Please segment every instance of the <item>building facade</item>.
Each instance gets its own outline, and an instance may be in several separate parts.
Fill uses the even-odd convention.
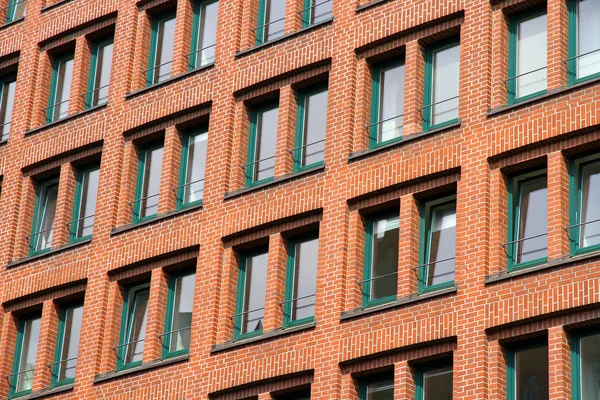
[[[600,0],[0,0],[0,97],[1,255],[0,398],[224,400],[553,399],[600,400],[600,169],[600,106]]]

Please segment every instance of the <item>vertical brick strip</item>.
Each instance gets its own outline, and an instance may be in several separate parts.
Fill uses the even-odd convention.
[[[412,41],[406,44],[405,84],[404,124],[404,136],[420,132],[422,129],[422,115],[420,109],[423,105],[423,93],[425,65],[424,54],[419,41]]]
[[[405,297],[418,292],[418,272],[415,268],[419,263],[418,258],[419,240],[420,218],[419,207],[418,203],[412,194],[401,196],[400,203],[400,220],[398,266],[398,297]]]
[[[73,69],[72,84],[68,109],[69,116],[85,109],[85,93],[87,90],[90,70],[91,50],[89,45],[85,36],[81,36],[76,39]]]
[[[180,161],[182,148],[181,139],[178,131],[175,126],[170,126],[165,132],[161,178],[158,213],[162,213],[175,209],[177,192],[176,188],[178,184],[180,168]]]
[[[570,225],[569,214],[569,173],[566,160],[561,151],[548,154],[548,245],[549,243],[548,256],[549,260],[556,260],[568,255],[570,252],[570,232],[564,228]],[[572,238],[574,241],[578,238]]]
[[[49,387],[51,383],[52,371],[49,367],[54,361],[55,349],[58,331],[58,309],[52,300],[46,300],[43,304],[40,332],[34,377],[34,381],[32,387],[32,391],[37,391]]]
[[[280,234],[274,234],[269,237],[269,248],[267,274],[266,294],[265,305],[264,331],[270,331],[283,325],[283,310],[280,304],[284,300],[285,288],[286,262],[287,257],[286,246],[286,242]]]
[[[295,145],[295,134],[297,107],[297,102],[295,93],[290,85],[281,88],[280,92],[278,122],[278,134],[276,147],[275,170],[275,177],[293,172],[293,160],[291,151]]]
[[[148,362],[160,359],[162,355],[163,343],[159,337],[164,331],[168,290],[168,277],[161,268],[157,268],[152,271],[148,312],[146,328],[146,333],[144,345],[143,361]]]
[[[572,394],[571,385],[571,351],[568,337],[562,326],[553,326],[548,331],[548,347],[549,377],[549,400],[555,400],[570,399]]]
[[[547,6],[548,48],[548,90],[559,88],[568,85],[567,65],[563,62],[568,58],[568,15],[567,2],[562,0],[548,0]]]
[[[60,169],[58,194],[52,241],[52,248],[59,246],[64,245],[69,243],[70,235],[70,225],[67,224],[73,220],[73,209],[76,184],[76,171],[71,164],[63,164]]]

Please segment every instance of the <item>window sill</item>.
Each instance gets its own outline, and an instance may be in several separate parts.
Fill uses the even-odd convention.
[[[191,71],[188,71],[178,75],[172,77],[166,80],[156,84],[142,88],[132,92],[126,94],[124,99],[128,100],[132,98],[140,95],[157,89],[168,85],[171,83],[178,81],[202,71],[208,70],[213,68],[215,64],[211,63],[204,66],[195,69]]]
[[[228,200],[249,193],[280,184],[288,182],[313,173],[318,173],[323,172],[325,168],[324,164],[308,169],[305,169],[299,172],[287,174],[273,179],[269,181],[249,187],[241,189],[231,192],[225,193],[224,200]]]
[[[57,394],[72,391],[74,387],[74,384],[68,384],[70,385],[59,386],[61,387],[43,389],[39,391],[31,393],[27,395],[16,397],[13,398],[21,400],[26,400],[39,399],[47,396],[51,396]]]
[[[88,239],[84,240],[50,249],[50,250],[43,253],[19,259],[14,261],[10,261],[7,265],[7,269],[13,268],[17,266],[31,262],[40,259],[54,255],[81,246],[88,244],[92,241],[92,237]]]
[[[59,120],[51,122],[46,124],[30,130],[26,130],[24,134],[27,136],[37,133],[41,131],[49,129],[53,127],[67,122],[93,112],[100,109],[107,107],[108,103],[106,103],[101,105],[90,108],[76,113]]]
[[[391,1],[389,0],[373,0],[372,2],[361,5],[357,5],[355,12],[357,13],[362,11],[376,6],[383,3]]]
[[[422,294],[413,294],[406,297],[399,298],[393,302],[374,307],[357,309],[349,311],[345,311],[341,313],[340,320],[343,321],[374,313],[381,311],[395,308],[410,304],[416,303],[422,301],[432,298],[455,293],[458,291],[458,286],[454,284],[454,286],[447,288]]]
[[[73,0],[59,0],[42,8],[41,8],[40,12],[42,13],[52,9],[60,6]]]
[[[162,359],[146,363],[136,367],[120,371],[113,371],[102,374],[96,375],[93,381],[94,385],[95,384],[106,381],[133,374],[146,371],[181,362],[185,362],[189,360],[190,356],[187,354],[182,356],[165,359]]]
[[[0,30],[6,29],[23,21],[24,19],[24,17],[20,17],[22,18],[17,19],[0,26]]]
[[[177,210],[168,211],[157,215],[150,219],[137,223],[128,224],[123,226],[112,229],[110,235],[113,236],[145,226],[161,222],[167,219],[178,216],[182,214],[194,211],[203,208],[204,204],[200,203],[193,206],[191,206]]]
[[[281,37],[245,50],[238,51],[235,55],[236,58],[240,58],[249,54],[259,51],[263,49],[283,42],[317,28],[327,25],[331,24],[333,22],[333,18],[330,18],[307,27],[285,35]]]
[[[382,152],[397,148],[417,140],[449,130],[460,127],[461,125],[461,120],[449,125],[443,126],[439,128],[406,136],[399,140],[378,146],[374,148],[351,153],[348,158],[348,162],[353,162],[370,156]]]
[[[287,335],[290,334],[306,330],[312,329],[316,327],[316,322],[311,322],[313,323],[309,323],[285,329],[283,328],[279,328],[266,332],[259,336],[253,337],[245,340],[233,341],[226,342],[222,344],[215,345],[211,348],[210,353],[212,354],[258,342]]]

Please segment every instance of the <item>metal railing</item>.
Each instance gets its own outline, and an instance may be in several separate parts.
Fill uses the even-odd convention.
[[[328,18],[331,18],[332,12],[333,11],[329,10],[323,13],[319,14],[312,15],[313,11],[313,9],[325,4],[331,4],[331,0],[326,0],[319,3],[315,3],[314,5],[307,7],[297,12],[303,16],[302,20],[303,24],[312,24],[315,19],[328,15],[331,16]],[[309,10],[311,10],[311,12],[308,18],[308,20],[304,18],[304,13]]]
[[[70,97],[69,99],[59,102],[42,109],[42,110],[46,116],[46,123],[50,123],[59,120],[68,116],[68,108],[64,116],[60,116],[60,112],[57,118],[55,118],[55,107],[62,105],[60,104],[69,103],[70,101]],[[48,111],[52,110],[52,112],[51,113]]]
[[[261,170],[253,171],[253,176],[248,176],[248,172],[247,168],[254,165],[268,160],[275,159],[276,155],[268,157],[262,159],[247,163],[240,166],[245,173],[247,178],[254,180],[254,175],[258,175],[259,172],[262,172],[275,169],[275,165],[271,166],[268,167]]]
[[[9,383],[9,386],[13,387],[12,382],[12,378],[15,376],[35,371],[35,367],[31,369],[25,370],[9,374],[5,375],[5,377]]]
[[[212,64],[213,63],[215,58],[214,54],[208,59],[212,60],[205,63],[200,62],[202,63],[197,64],[191,60],[194,60],[196,54],[200,53],[208,49],[213,48],[217,45],[213,44],[205,47],[184,55],[184,57],[188,59],[188,67],[191,68],[199,68],[203,66]]]
[[[256,309],[245,311],[231,315],[230,318],[232,321],[239,316],[263,310],[265,310],[265,307],[261,307]],[[256,318],[256,319],[260,319],[265,317],[261,317],[260,318]]]
[[[256,38],[260,43],[258,44],[263,44],[280,37],[284,36],[284,28],[274,32],[270,32],[266,34],[263,30],[267,27],[273,24],[285,21],[285,17],[260,25],[251,29]],[[269,39],[268,36],[276,36]],[[258,33],[259,29],[260,30],[260,36]]]
[[[405,114],[401,114],[390,118],[389,118],[376,122],[366,125],[365,124],[365,129],[369,130],[373,127],[399,118],[403,118]],[[403,126],[404,125],[397,127],[394,129],[402,128]]]
[[[450,98],[433,103],[423,107],[419,108],[419,111],[423,117],[423,111],[427,109],[443,103],[445,103],[454,100],[459,99],[459,96],[455,96],[455,97]]]
[[[158,335],[158,337],[162,342],[162,338],[166,336],[171,334],[176,333],[183,331],[189,330],[191,329],[191,325],[190,327],[182,328],[168,332],[163,333]]]
[[[0,132],[4,132],[4,127],[8,125],[9,125],[8,131],[6,133],[2,133],[0,137],[0,142],[2,142],[8,139],[10,132],[12,121],[8,121],[1,125],[0,126]]]
[[[594,220],[588,221],[581,223],[576,224],[568,226],[564,228],[565,231],[585,225],[593,223],[600,222],[600,219],[596,219]]]
[[[7,22],[11,22],[21,17],[14,18],[17,16],[13,16],[14,10],[18,10],[19,5],[23,3],[25,3],[25,8],[26,6],[27,0],[20,0],[8,6],[1,9],[5,19],[5,21],[8,19],[9,15],[9,9],[11,10],[10,12],[11,16],[9,21]]]
[[[567,63],[570,61],[572,61],[585,56],[595,53],[600,52],[600,49],[596,49],[579,55],[568,58],[564,60],[563,59],[563,63]]]
[[[54,377],[58,378],[58,377],[54,372],[54,366],[58,364],[62,364],[70,361],[77,360],[78,357],[74,357],[72,358],[63,360],[47,364],[47,367],[52,371],[51,373]],[[73,365],[75,366],[69,367],[65,367],[65,369],[71,369],[76,368],[77,364]]]
[[[75,232],[71,229],[71,225],[75,224],[90,218],[94,218],[96,214],[93,214],[88,216],[74,220],[71,221],[64,224],[69,228],[69,230],[72,236],[77,236],[77,233]],[[80,230],[84,230],[88,228],[93,228],[94,224],[93,221],[91,225],[83,225]],[[79,230],[79,226],[77,226],[77,230]]]
[[[279,305],[280,307],[284,305],[285,304],[295,301],[313,297],[316,297],[316,293],[310,295],[302,296],[294,298],[280,302]],[[314,303],[313,304],[314,306]]]
[[[119,348],[130,345],[130,344],[134,344],[146,341],[144,337],[143,339],[141,339],[125,343],[113,346],[113,350],[119,349]]]
[[[197,183],[205,181],[204,177],[203,179],[201,179],[184,184],[173,187],[172,190],[175,192],[177,200],[179,200],[183,202],[185,202],[185,191],[183,194],[183,198],[180,198],[179,193],[178,193],[180,189],[193,185]],[[191,193],[204,192],[204,187],[201,187],[203,188],[191,192]]]
[[[321,140],[317,141],[307,144],[293,148],[289,151],[291,154],[294,161],[298,163],[301,163],[303,157],[312,156],[319,153],[324,152],[324,149],[316,151],[312,153],[308,154],[305,152],[306,148],[311,146],[325,142],[325,138]],[[299,150],[305,150],[300,152],[299,157],[301,159],[296,159],[296,151],[298,151]]]
[[[446,262],[451,260],[455,260],[455,257],[450,257],[452,258],[441,259],[443,260],[437,260],[427,263],[419,265],[415,267],[413,267],[413,270],[418,270],[425,267],[435,264]]]
[[[108,94],[105,96],[94,99],[94,96],[88,104],[87,97],[88,95],[92,93],[96,92],[109,87],[110,85],[108,84],[103,86],[90,90],[86,92],[81,95],[84,99],[86,104],[86,107],[91,107],[95,105],[101,104],[103,101],[108,99]]]
[[[171,76],[171,70],[169,70],[169,72],[162,75],[159,75],[153,74],[151,81],[149,78],[149,72],[158,69],[163,66],[168,65],[173,63],[173,60],[167,62],[159,64],[155,66],[141,71],[141,73],[145,75],[147,84],[152,85],[156,84],[161,82],[161,78],[166,77],[168,77],[167,78]]]
[[[540,234],[528,237],[515,240],[504,243],[502,245],[503,248],[506,248],[506,246],[528,240],[541,237],[546,236],[549,234],[547,233],[543,233],[545,234]]]
[[[151,198],[158,197],[160,193],[159,193],[152,195],[143,197],[138,199],[132,200],[134,201],[129,202],[130,207],[132,207],[133,208],[136,203],[146,200]],[[153,204],[152,208],[154,206]]]
[[[398,274],[398,271],[391,273],[382,275],[365,280],[356,282],[360,286],[361,286],[372,281],[382,278]]]
[[[53,227],[36,232],[35,232],[25,236],[26,240],[28,241],[30,250],[35,251],[40,251],[51,247],[51,240],[49,240],[45,247],[40,249],[37,249],[33,247],[38,247],[39,241],[39,236],[37,240],[32,240],[34,236],[35,237],[39,235],[44,233],[53,231],[54,227]]]
[[[537,72],[547,69],[547,66],[543,67],[526,72],[506,79],[505,78],[504,83],[505,85],[512,80],[517,79],[523,76],[524,76]]]

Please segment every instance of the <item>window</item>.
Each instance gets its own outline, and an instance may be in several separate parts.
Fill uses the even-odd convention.
[[[368,220],[366,225],[364,280],[362,286],[363,302],[363,307],[378,305],[386,302],[395,300],[397,293],[398,256],[399,244],[399,221],[398,212],[382,216],[373,217]]]
[[[18,321],[17,335],[13,367],[12,373],[10,377],[10,392],[9,397],[12,398],[22,396],[31,393],[36,362],[40,329],[41,316],[36,316],[28,319],[22,319]]]
[[[49,104],[46,110],[46,122],[48,123],[59,120],[67,116],[69,107],[73,72],[74,57],[73,52],[69,54],[58,57],[54,60],[53,67]]]
[[[83,311],[83,305],[72,306],[61,310],[59,324],[55,358],[52,368],[52,386],[54,387],[74,383],[80,339]]]
[[[194,292],[195,281],[196,273],[188,273],[170,277],[165,328],[165,332],[162,336],[163,350],[163,358],[173,357],[178,355],[187,354],[189,350]]]
[[[314,91],[306,92],[300,94],[298,100],[298,108],[296,146],[294,150],[294,169],[296,172],[302,169],[323,164],[324,158],[324,145],[326,130],[327,114],[328,92],[327,88],[321,88]]]
[[[243,255],[240,260],[237,292],[234,339],[237,340],[243,338],[261,334],[263,329],[267,274],[268,250],[265,248]]]
[[[510,350],[507,355],[507,400],[547,399],[549,395],[548,384],[548,346],[544,344]]]
[[[188,55],[189,69],[192,70],[214,63],[215,57],[215,50],[218,10],[219,2],[213,0],[203,1],[197,0],[194,9],[194,18],[191,49],[191,53]]]
[[[598,77],[600,73],[600,1],[596,0],[571,0],[569,3],[569,59],[568,64],[570,85],[580,81]]]
[[[32,233],[29,237],[29,252],[30,256],[43,252],[50,249],[52,241],[58,191],[58,179],[52,179],[38,184],[36,196],[36,201],[32,231]]]
[[[418,371],[417,379],[416,396],[416,400],[452,400],[453,382],[452,364],[448,366],[444,366],[432,367]]]
[[[257,46],[281,37],[284,35],[284,29],[286,4],[286,0],[259,0],[258,25],[255,30],[256,34]]]
[[[197,131],[187,134],[183,137],[183,141],[179,183],[177,194],[177,207],[180,209],[184,207],[196,204],[201,203],[204,195],[204,184],[206,165],[207,146],[208,138],[208,127],[202,127]]]
[[[245,167],[246,173],[246,186],[265,182],[273,179],[275,168],[275,156],[278,131],[278,105],[271,105],[251,112],[251,119],[248,163]]]
[[[96,165],[82,170],[78,173],[77,180],[73,213],[73,220],[69,223],[70,233],[70,241],[73,242],[91,237],[93,232],[94,220],[98,191],[99,171],[99,166]]]
[[[169,79],[171,75],[174,44],[175,28],[176,19],[174,13],[171,13],[153,18],[152,25],[152,32],[150,49],[149,66],[147,72],[147,87]]]
[[[8,139],[11,127],[13,112],[15,94],[16,84],[16,76],[10,76],[12,77],[7,77],[0,80],[0,117],[1,131],[0,142]]]
[[[24,17],[26,13],[27,0],[8,0],[8,5],[5,10],[6,16],[6,23],[11,23],[9,22],[15,21]]]
[[[123,312],[120,342],[118,347],[117,366],[117,370],[120,370],[141,365],[143,356],[148,309],[149,293],[149,284],[145,284],[140,286],[132,287],[127,291],[123,308]]]
[[[133,206],[133,223],[137,223],[154,217],[158,212],[158,205],[161,174],[162,166],[163,146],[162,143],[148,146],[140,150],[140,154],[138,166],[138,171],[135,200],[132,202]]]
[[[578,336],[574,336],[572,342],[573,393],[573,400],[600,400],[600,334],[596,333],[592,334],[588,334]]]
[[[600,249],[600,204],[597,200],[600,196],[600,160],[588,157],[580,160],[576,160],[573,164],[573,170],[571,196],[570,202],[572,224],[569,230],[571,245],[571,252],[575,253],[592,251]]]
[[[545,10],[535,10],[534,12],[516,16],[510,22],[509,57],[509,75],[508,84],[509,104],[536,96],[545,92],[547,87],[547,16]]]
[[[332,18],[332,0],[304,0],[303,19],[303,27],[307,27],[327,20]]]
[[[444,43],[434,47],[428,48],[426,52],[426,61],[424,99],[424,106],[422,110],[423,120],[423,131],[426,131],[448,125],[458,121],[458,116],[460,64],[460,45],[454,41],[448,43]]]
[[[423,208],[421,222],[421,258],[422,262],[419,266],[419,288],[421,292],[431,290],[439,289],[451,286],[454,282],[456,225],[456,200],[454,196],[426,203]]]
[[[301,239],[291,240],[288,246],[288,256],[286,286],[284,308],[284,327],[294,326],[312,322],[314,319],[318,253],[318,245],[319,241],[318,237],[313,236],[309,236]]]
[[[405,77],[405,67],[404,62],[374,68],[373,75],[372,104],[371,109],[371,124],[369,125],[370,137],[370,148],[374,148],[381,144],[401,139],[403,134],[404,94],[405,85],[404,81]]]
[[[389,378],[373,380],[366,381],[361,383],[359,387],[359,400],[394,400],[394,382],[393,377],[389,377]]]
[[[113,39],[111,38],[97,43],[93,45],[90,67],[90,72],[88,86],[88,91],[86,94],[86,108],[89,108],[105,104],[107,103],[112,64],[113,52]]]

